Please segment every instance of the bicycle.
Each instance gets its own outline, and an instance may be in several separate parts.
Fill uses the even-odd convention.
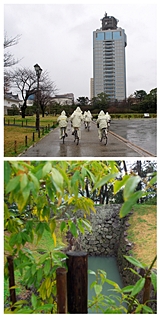
[[[100,141],[101,143],[104,139],[104,144],[107,145],[108,139],[107,128],[103,128],[101,132],[101,137]]]
[[[85,130],[86,128],[89,132],[90,126],[90,122],[86,121],[88,122],[85,122]]]
[[[63,142],[64,145],[65,136],[66,137],[67,136],[66,132],[66,128],[64,127],[61,128],[62,134],[61,138]]]
[[[74,137],[74,141],[78,146],[79,142],[78,131],[80,129],[78,127],[74,127],[74,132],[73,133]]]

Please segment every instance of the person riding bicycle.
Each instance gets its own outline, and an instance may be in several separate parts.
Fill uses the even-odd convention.
[[[107,111],[106,113],[108,126],[108,130],[109,129],[111,121],[111,117],[109,113]]]
[[[84,113],[84,118],[85,128],[87,128],[87,124],[91,122],[92,118],[92,114],[91,114],[90,110],[86,111]]]
[[[77,133],[77,134],[80,140],[81,138],[81,122],[83,121],[83,117],[82,112],[80,108],[81,107],[77,107],[75,111],[72,114],[70,118],[72,125],[72,136],[74,133],[74,129],[77,128],[78,128]]]
[[[60,113],[62,114],[57,118],[58,125],[59,123],[59,129],[60,127],[59,132],[59,138],[61,139],[63,135],[63,128],[64,130],[66,138],[68,136],[66,132],[66,130],[68,123],[68,119],[64,110]]]
[[[107,117],[103,110],[101,110],[98,116],[96,123],[97,123],[98,133],[99,140],[101,141],[102,137],[102,129],[106,128],[107,130]]]

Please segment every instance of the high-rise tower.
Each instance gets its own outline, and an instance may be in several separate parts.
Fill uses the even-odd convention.
[[[93,32],[93,81],[94,85],[93,92],[94,98],[98,94],[102,92],[106,93],[112,101],[116,100],[120,101],[126,99],[126,73],[125,52],[125,48],[127,45],[127,40],[125,32],[121,27],[117,27],[118,20],[111,16],[107,16],[106,12],[104,16],[101,20],[102,22],[102,27]]]

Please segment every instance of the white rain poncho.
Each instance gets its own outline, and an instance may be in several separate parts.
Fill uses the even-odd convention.
[[[89,110],[85,113],[84,117],[84,121],[87,122],[91,122],[92,118],[92,115],[90,111]]]
[[[104,128],[107,128],[107,117],[103,110],[101,110],[99,114],[97,120],[98,125],[99,123],[99,128],[100,130]]]
[[[57,118],[57,122],[58,122],[60,128],[65,127],[67,127],[68,121],[68,119],[66,115],[65,111],[62,111],[60,116]]]
[[[82,111],[81,111],[80,107],[77,107],[76,109],[71,116],[70,119],[72,122],[73,129],[75,127],[81,128],[79,127],[81,127],[81,123],[83,119]]]

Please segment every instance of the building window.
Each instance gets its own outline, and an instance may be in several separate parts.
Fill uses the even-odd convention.
[[[112,32],[105,32],[105,40],[112,40]]]
[[[96,33],[96,39],[99,40],[104,40],[104,32],[100,32]]]
[[[113,33],[113,39],[116,40],[121,38],[120,32],[118,31],[114,32]]]

